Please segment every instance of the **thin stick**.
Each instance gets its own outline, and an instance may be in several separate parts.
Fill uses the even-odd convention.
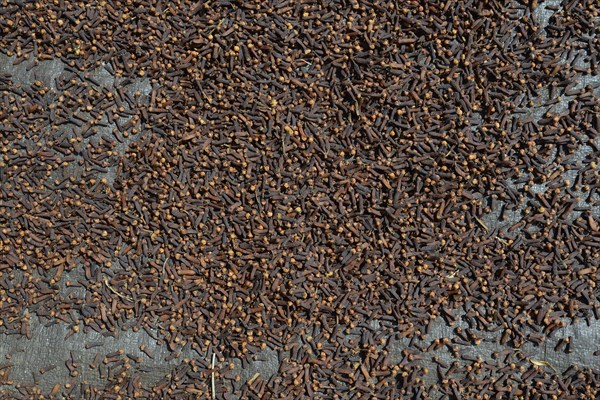
[[[501,238],[497,237],[495,238],[501,243],[505,245],[509,245],[509,243],[505,240]]]
[[[164,276],[165,272],[165,268],[167,263],[169,259],[170,258],[166,257],[162,267],[161,280]]]
[[[133,302],[133,299],[128,296],[122,294],[117,291],[112,287],[110,285],[108,282],[108,278],[106,277],[104,277],[104,282],[107,287],[115,294],[120,297],[131,302]]]
[[[215,399],[216,397],[215,382],[215,374],[214,370],[215,366],[215,353],[213,353],[212,356],[212,365],[211,370],[212,368],[211,379],[212,395],[212,399]]]
[[[490,231],[489,230],[488,228],[482,220],[481,220],[476,216],[474,216],[474,218],[481,226],[485,231],[486,233]]]
[[[534,365],[539,366],[543,366],[551,368],[554,372],[558,374],[558,370],[552,366],[549,362],[542,360],[529,359],[528,361]]]

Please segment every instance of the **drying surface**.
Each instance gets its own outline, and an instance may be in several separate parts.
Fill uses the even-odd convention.
[[[570,396],[593,399],[598,378],[600,337],[597,319],[598,213],[598,9],[594,2],[480,3],[293,3],[244,5],[230,2],[182,4],[98,2],[84,9],[71,1],[60,5],[12,2],[2,5],[0,75],[3,160],[0,169],[1,306],[0,389],[10,398],[41,392],[61,397],[265,397],[272,395],[331,398],[365,394],[383,397],[454,398],[459,395]]]

